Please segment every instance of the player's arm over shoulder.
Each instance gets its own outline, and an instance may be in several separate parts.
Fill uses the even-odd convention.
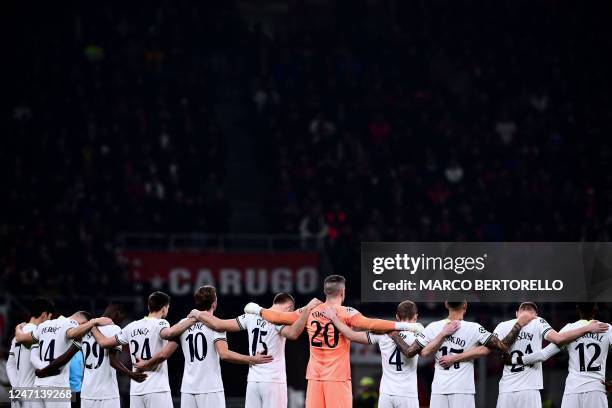
[[[310,308],[302,308],[298,310],[299,312],[299,316],[297,320],[290,325],[276,325],[275,328],[279,331],[280,335],[290,340],[296,340],[301,334],[304,330],[306,324],[310,315]]]
[[[221,319],[208,312],[200,312],[197,316],[198,320],[214,331],[219,332],[236,332],[247,329],[248,324],[251,319],[256,317],[255,315],[245,314],[239,316],[233,319]]]

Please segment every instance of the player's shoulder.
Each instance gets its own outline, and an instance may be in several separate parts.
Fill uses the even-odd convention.
[[[37,327],[38,326],[32,323],[27,323],[22,329],[22,330],[24,333],[28,333],[34,331]]]
[[[47,320],[41,323],[37,326],[35,326],[39,329],[46,327],[49,327],[55,324],[57,319],[49,319],[51,320]]]
[[[238,315],[238,320],[245,323],[255,321],[259,318],[261,317],[259,315],[245,313],[239,316]]]
[[[98,328],[101,333],[107,337],[113,336],[121,331],[120,327],[114,324],[110,324],[112,325],[98,326]]]
[[[213,338],[213,340],[223,340],[227,338],[227,335],[225,331],[215,331],[211,329],[208,329],[211,331]]]
[[[517,319],[510,319],[500,322],[496,327],[496,329],[504,329],[511,328],[516,323]]]
[[[473,332],[482,334],[486,334],[488,331],[481,323],[472,321],[461,321],[460,329],[458,330],[469,330]]]
[[[428,324],[427,324],[426,328],[431,329],[441,328],[442,327],[450,321],[447,319],[443,319],[439,320],[433,321]]]
[[[585,320],[577,320],[579,321],[570,322],[564,325],[565,326],[561,329],[564,330],[569,330],[583,326],[589,323]]]
[[[123,332],[128,332],[136,328],[140,328],[145,327],[146,323],[145,319],[138,319],[140,320],[135,320],[129,323],[125,326],[122,329]]]
[[[340,310],[342,314],[343,314],[346,316],[352,316],[360,313],[356,308],[349,306],[342,305],[336,310]]]
[[[461,320],[461,327],[463,327],[477,330],[483,326],[480,322],[463,320],[462,322]]]
[[[410,331],[400,331],[399,334],[399,336],[403,339],[410,345],[416,338],[416,334]],[[388,335],[384,336],[386,337],[391,341],[393,341]]]
[[[154,327],[158,327],[163,328],[168,327],[170,326],[169,322],[165,319],[161,318],[149,317],[145,317],[145,318],[141,320],[144,321],[146,325]]]
[[[79,325],[79,323],[75,320],[71,318],[61,317],[55,320],[57,324],[58,324],[61,326],[65,326],[74,327]]]

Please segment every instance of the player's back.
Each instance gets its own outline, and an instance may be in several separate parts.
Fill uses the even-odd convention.
[[[534,389],[538,390],[543,388],[543,382],[542,367],[541,363],[527,365],[504,365],[502,377],[499,383],[499,392],[511,392]],[[552,329],[546,320],[541,318],[535,318],[522,328],[516,340],[509,349],[510,356],[521,356],[538,352],[542,349],[542,342],[547,332]],[[493,332],[499,339],[503,339],[511,330],[518,320],[513,319],[507,321],[501,322]]]
[[[215,345],[216,341],[226,341],[226,337],[225,333],[216,332],[206,326],[202,322],[197,322],[180,335],[180,343],[184,357],[184,369],[181,387],[181,393],[197,394],[219,392],[224,390],[221,374],[220,361]]]
[[[164,319],[159,319],[151,317],[145,317],[145,318],[132,322],[122,329],[116,336],[119,343],[124,345],[128,343],[133,365],[137,360],[148,360],[157,352],[161,350],[166,343],[160,336],[160,330],[170,327],[169,323]],[[168,376],[167,362],[163,361],[153,370],[147,372],[147,379],[141,383],[131,380],[130,395],[141,395],[156,392],[170,391]]]
[[[286,339],[281,335],[282,325],[275,325],[258,316],[250,314],[243,314],[236,319],[241,329],[246,330],[249,338],[249,353],[253,356],[260,353],[273,356],[273,361],[265,364],[250,365],[247,381],[263,382],[286,383],[285,348]]]
[[[99,400],[119,398],[119,393],[115,369],[110,365],[109,350],[100,347],[90,331],[83,337],[82,344],[82,348],[84,359],[84,371],[82,383],[81,394],[81,399],[92,399]],[[114,337],[121,331],[121,327],[114,325],[98,326],[98,328],[105,337]],[[121,346],[116,348],[120,350]]]
[[[612,342],[612,327],[606,333],[588,333],[580,337],[566,345],[569,357],[568,370],[568,375],[566,381],[565,394],[576,393],[581,393],[593,391],[606,391],[602,382],[605,378],[607,354]],[[568,324],[560,331],[563,332],[584,326],[590,323],[586,320],[580,320],[573,323]]]
[[[473,361],[457,363],[448,368],[444,368],[437,363],[438,359],[443,356],[449,354],[459,354],[480,344],[484,344],[493,335],[477,323],[466,321],[461,321],[460,327],[453,335],[447,336],[435,355],[436,361],[434,379],[432,385],[432,394],[447,394],[464,393],[471,394],[475,393]],[[430,323],[417,338],[416,341],[424,347],[437,336],[445,325],[450,321],[446,319]]]
[[[38,341],[38,345],[37,349],[33,347],[31,352],[38,352],[41,361],[50,363],[56,358],[63,354],[74,344],[80,348],[80,344],[72,340],[67,337],[67,331],[71,328],[77,327],[78,323],[74,320],[63,317],[46,321],[38,325],[36,329],[32,331],[34,339]],[[65,364],[60,370],[60,374],[42,378],[36,378],[34,384],[37,386],[42,386],[65,387],[69,386],[69,364]]]
[[[417,380],[417,371],[418,355],[411,358],[406,358],[391,338],[387,335],[382,335],[368,334],[372,344],[378,343],[381,354],[382,369],[383,373],[380,385],[380,393],[390,395],[401,396],[418,397]],[[414,334],[408,331],[403,331],[398,334],[409,346],[416,340]]]
[[[34,368],[30,361],[30,354],[32,349],[31,345],[17,344],[15,339],[13,337],[10,348],[10,353],[13,353],[15,360],[17,374],[16,383],[12,386],[19,387],[30,387],[34,385],[35,377]],[[24,333],[31,333],[37,326],[31,323],[27,323],[22,329]],[[37,347],[33,348],[38,351]]]
[[[332,322],[324,315],[323,311],[331,305],[324,303],[312,309],[309,315],[307,323],[307,330],[309,339],[310,357],[307,369],[306,378],[310,380],[331,381],[346,381],[351,379],[350,364],[350,341],[344,337],[340,331],[336,329]],[[360,313],[352,308],[339,305],[333,305],[339,319],[340,319],[350,326],[350,317]]]

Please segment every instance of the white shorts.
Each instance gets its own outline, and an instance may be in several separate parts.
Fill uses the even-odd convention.
[[[572,394],[564,394],[562,399],[561,408],[608,408],[608,402],[606,393],[599,391],[593,391],[589,392]]]
[[[166,391],[164,392],[156,392],[147,394],[139,395],[130,395],[130,408],[173,408],[173,403],[170,391]]]
[[[181,393],[181,399],[180,408],[206,408],[210,407],[217,408],[225,408],[225,402],[224,391],[218,391],[220,392],[215,392],[195,394],[185,393]]]
[[[475,408],[474,394],[432,394],[430,401],[430,408]]]
[[[37,408],[71,408],[71,404],[70,401],[29,401],[27,402],[22,402],[22,407]]]
[[[380,394],[378,402],[378,408],[419,408],[419,404],[418,397],[400,396],[396,396],[385,394]]]
[[[11,401],[11,408],[35,408],[36,406],[34,402],[32,401]],[[42,405],[38,405],[41,406],[42,408]]]
[[[284,383],[258,382],[249,381],[247,384],[245,403],[245,408],[287,408],[287,385]]]
[[[98,400],[94,399],[85,399],[81,398],[81,408],[120,408],[120,398],[115,398]]]
[[[22,407],[41,408],[71,408],[71,401],[31,401],[24,404],[22,401]]]
[[[539,390],[521,390],[523,391],[508,392],[500,393],[497,400],[496,408],[541,408],[542,406],[541,398]]]

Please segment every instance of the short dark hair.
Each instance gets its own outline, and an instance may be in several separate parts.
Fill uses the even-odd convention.
[[[159,311],[170,303],[170,296],[163,292],[159,291],[155,291],[149,296],[148,301],[148,308],[149,312],[155,312]]]
[[[273,300],[273,304],[282,304],[290,302],[295,305],[295,301],[292,295],[288,293],[284,292],[283,292],[276,294]]]
[[[539,309],[536,303],[532,302],[524,302],[519,305],[519,309],[517,310],[533,309],[537,314],[539,311]]]
[[[125,317],[126,313],[125,312],[125,308],[123,304],[115,302],[111,302],[106,308],[104,312],[103,316],[112,319],[115,324],[119,324]]]
[[[84,311],[78,311],[73,315],[79,317],[80,317],[87,321],[89,321],[90,320],[92,316],[90,312]]]
[[[205,285],[197,289],[194,294],[194,298],[195,308],[202,311],[206,310],[210,310],[213,304],[217,298],[216,291],[214,287],[209,285]]]
[[[576,304],[576,308],[579,312],[580,316],[588,319],[592,319],[595,315],[597,310],[597,304],[592,302],[582,302]]]
[[[55,305],[53,301],[49,299],[45,298],[35,298],[31,303],[29,307],[31,317],[40,317],[45,311],[51,314],[55,313]]]
[[[452,301],[454,302],[447,301],[448,308],[454,310],[460,309],[463,305],[467,303],[466,301],[458,301],[460,302]]]
[[[324,292],[326,296],[335,296],[339,294],[341,289],[345,287],[346,281],[344,277],[340,275],[329,275],[324,280]]]
[[[406,300],[400,303],[397,307],[396,314],[400,320],[409,320],[413,318],[417,314],[418,310],[417,306],[414,302]]]

